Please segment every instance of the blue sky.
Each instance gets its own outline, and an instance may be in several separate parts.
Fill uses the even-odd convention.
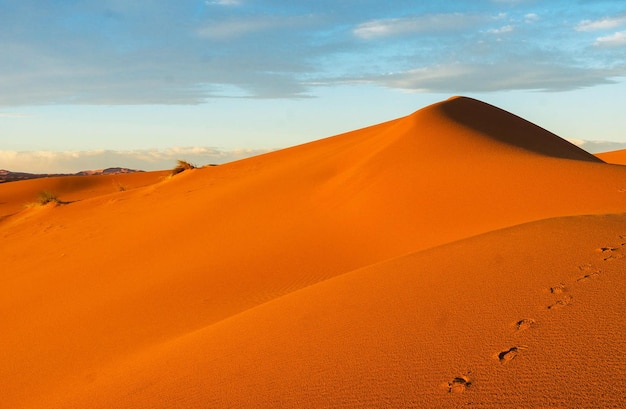
[[[624,0],[466,0],[462,1],[356,0],[147,0],[143,1],[111,0],[0,0],[0,168],[28,171],[75,171],[87,168],[125,166],[149,169],[169,168],[178,157],[203,163],[227,161],[272,149],[290,146],[404,116],[426,105],[457,94],[475,97],[513,112],[568,139],[613,142],[582,145],[594,151],[620,148],[626,141],[626,4]]]

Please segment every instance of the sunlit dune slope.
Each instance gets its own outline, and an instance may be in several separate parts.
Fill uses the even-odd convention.
[[[469,370],[470,363],[449,367],[469,337],[473,347],[467,356],[476,366],[492,364],[476,351],[479,334],[465,324],[445,334],[421,332],[411,341],[403,333],[432,327],[433,311],[413,323],[420,328],[406,328],[394,316],[427,307],[447,316],[445,301],[464,291],[467,277],[447,264],[475,263],[468,274],[484,285],[500,276],[495,264],[481,264],[447,251],[429,250],[423,271],[417,263],[410,268],[433,280],[443,273],[449,286],[424,288],[416,300],[404,285],[392,259],[411,254],[419,259],[420,251],[488,232],[494,236],[483,250],[509,237],[496,230],[553,217],[626,212],[626,167],[607,164],[554,135],[507,112],[470,98],[454,98],[425,108],[403,118],[323,140],[216,167],[188,171],[142,188],[83,196],[66,205],[27,208],[1,220],[0,326],[6,328],[0,358],[0,381],[9,386],[1,404],[11,407],[203,406],[210,395],[218,407],[281,401],[286,407],[303,407],[299,399],[316,394],[321,405],[336,400],[344,406],[379,404],[402,388],[402,402],[412,401],[418,392],[439,400],[441,390],[424,389]],[[599,242],[619,234],[615,218],[603,229],[586,219],[575,218],[565,229],[575,237],[571,252],[557,252],[551,261],[538,256],[537,277],[527,279],[519,265],[534,258],[536,240],[525,235],[529,253],[520,252],[512,265],[520,292],[507,295],[528,310],[537,307],[519,295],[540,287],[550,277],[566,280],[564,268],[582,266],[577,255],[590,245],[580,232],[590,228]],[[484,311],[477,318],[487,346],[494,346],[499,314],[489,316],[506,296],[487,291],[488,285],[468,298],[460,320],[470,320],[474,311]],[[371,332],[360,345],[357,339],[340,346],[346,319],[362,322]],[[375,306],[380,278],[360,280],[362,267],[376,276],[390,276],[389,287],[380,292],[382,311]],[[296,391],[299,380],[295,366],[317,379],[309,392]],[[345,301],[355,307],[347,316],[335,307],[352,285],[357,291]],[[425,342],[439,352],[442,366],[418,351]],[[308,345],[301,337],[320,321],[319,331]],[[319,288],[324,294],[313,307],[311,295]],[[442,299],[429,305],[428,295],[440,292]],[[598,300],[589,315],[606,305]],[[559,230],[546,227],[550,240]],[[403,390],[412,379],[419,387]],[[612,275],[616,288],[624,283]],[[258,347],[247,341],[258,336]],[[299,333],[298,321],[308,322]],[[353,400],[368,391],[363,401]],[[361,354],[361,362],[348,359]],[[373,347],[379,354],[368,358]],[[15,182],[26,191],[26,182]],[[506,256],[498,264],[508,266]]]
[[[455,408],[467,406],[525,408],[555,407],[578,408],[617,408],[623,406],[626,338],[626,282],[624,275],[626,245],[626,216],[585,216],[551,219],[493,232],[359,269],[289,294],[218,323],[153,346],[102,371],[60,407],[183,407],[188,408],[221,407],[365,408],[382,407]]]
[[[626,149],[621,150],[613,151],[608,152],[600,153],[594,155],[608,163],[623,165],[626,165]]]
[[[156,183],[164,179],[170,173],[166,171],[158,172],[144,172],[91,176],[68,176],[33,179],[24,181],[0,184],[0,219],[22,210],[26,206],[36,202],[40,193],[48,192],[57,196],[62,201],[72,202],[107,194],[145,186]]]

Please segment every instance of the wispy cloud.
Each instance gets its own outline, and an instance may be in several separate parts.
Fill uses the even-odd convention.
[[[548,5],[537,1],[494,0],[472,4],[457,0],[435,5],[431,2],[397,2],[390,8],[372,0],[357,2],[308,2],[221,0],[202,0],[193,3],[151,0],[151,8],[118,0],[85,0],[78,8],[67,2],[42,2],[35,8],[27,2],[18,2],[0,16],[0,47],[4,54],[0,66],[0,106],[10,107],[55,104],[143,105],[162,104],[175,105],[202,104],[213,98],[300,98],[315,95],[314,83],[329,83],[328,78],[337,78],[337,84],[344,83],[346,73],[352,77],[381,77],[384,72],[407,73],[412,67],[437,66],[449,67],[453,61],[466,67],[499,64],[522,77],[519,82],[538,83],[533,78],[545,76],[543,64],[524,63],[523,59],[532,60],[535,49],[547,50],[552,56],[544,65],[562,68],[566,77],[586,64],[590,67],[589,77],[597,78],[599,67],[615,67],[623,62],[623,57],[610,53],[610,48],[622,45],[622,32],[615,28],[626,23],[626,16],[602,7],[610,17],[593,20],[576,19],[578,31],[611,30],[595,36],[571,36],[572,25],[566,26],[557,17],[568,7],[562,2]],[[504,54],[510,50],[519,51],[524,68],[538,67],[539,73],[517,72]],[[585,55],[575,53],[594,41],[596,45]],[[493,89],[494,80],[485,77],[482,89]],[[557,75],[556,84],[539,87],[552,90],[563,88]]]
[[[578,31],[594,31],[611,29],[625,25],[626,25],[626,15],[620,15],[622,16],[608,17],[604,18],[595,20],[583,20],[574,28]]]
[[[573,139],[568,139],[568,141],[591,153],[600,153],[613,151],[618,150],[626,149],[626,142],[602,141],[591,140]]]
[[[451,13],[447,14],[433,14],[402,18],[395,18],[372,20],[360,24],[352,31],[355,36],[362,39],[372,39],[427,32],[437,32],[454,30],[458,30],[475,25],[489,18],[487,16],[462,13]]]
[[[488,30],[489,33],[498,35],[501,34],[509,33],[514,31],[514,26],[512,25],[506,25],[499,28],[493,29]]]
[[[207,22],[197,30],[198,35],[203,38],[207,38],[217,40],[223,40],[235,38],[245,35],[262,31],[277,29],[292,28],[297,28],[311,23],[314,17],[308,16],[288,16],[284,17],[278,16],[260,16],[256,17],[251,17],[212,21]]]
[[[212,1],[205,1],[206,6],[211,6],[215,5],[220,6],[236,6],[241,4],[241,0],[216,0]]]
[[[539,16],[537,14],[533,13],[527,13],[524,17],[527,24],[533,23],[539,20]]]
[[[25,118],[33,116],[31,114],[17,113],[4,112],[0,112],[0,118]]]
[[[74,173],[85,170],[105,169],[111,167],[123,167],[148,171],[170,169],[175,165],[177,160],[181,159],[201,166],[209,164],[222,164],[269,152],[269,150],[252,149],[223,150],[207,147],[176,147],[162,150],[153,149],[124,151],[116,150],[69,151],[62,152],[52,151],[20,151],[0,150],[0,169],[33,173]],[[626,143],[610,141],[593,141],[578,139],[569,139],[569,141],[592,153],[605,152],[615,150],[626,149]]]
[[[494,3],[507,4],[516,4],[530,1],[528,0],[490,0]]]
[[[599,47],[618,47],[626,45],[626,30],[622,31],[606,36],[598,37],[594,43],[594,46]]]
[[[409,92],[426,92],[449,93],[474,92],[490,92],[500,90],[527,90],[550,91],[565,91],[602,84],[612,83],[611,76],[617,76],[620,71],[614,70],[594,70],[547,63],[527,61],[523,56],[517,59],[492,64],[476,63],[456,63],[435,65],[384,75],[360,78],[359,81],[368,80],[375,83]]]
[[[255,32],[266,30],[275,26],[276,23],[268,20],[269,19],[248,19],[244,20],[220,21],[206,23],[204,26],[199,28],[197,32],[200,37],[220,40],[238,37],[244,35]]]
[[[212,163],[221,164],[268,152],[268,150],[252,149],[224,150],[207,147],[175,147],[169,149],[159,150],[155,149],[123,151],[117,150],[69,151],[60,152],[54,151],[18,151],[0,150],[0,168],[15,171],[20,171],[32,173],[73,173],[86,170],[102,169],[112,167],[124,167],[145,170],[159,170],[172,168],[179,158],[199,165],[203,165]]]

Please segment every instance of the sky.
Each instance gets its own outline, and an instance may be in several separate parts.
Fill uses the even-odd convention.
[[[171,168],[179,158],[201,165],[225,162],[318,139],[398,118],[454,95],[471,96],[517,114],[595,153],[626,147],[626,0],[449,0],[445,1],[375,0],[0,0],[0,169],[34,172],[68,172],[119,166],[150,170]]]

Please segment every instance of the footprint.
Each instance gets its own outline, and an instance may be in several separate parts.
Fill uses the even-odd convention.
[[[585,281],[598,275],[598,272],[592,272],[576,279],[577,282]]]
[[[594,268],[592,264],[586,264],[584,265],[578,266],[579,270],[587,272],[595,272],[599,273],[600,271],[600,269]]]
[[[596,276],[600,274],[601,270],[595,268],[590,265],[586,265],[579,266],[579,270],[580,270],[585,273],[584,275],[577,278],[575,282],[581,282]]]
[[[472,384],[472,383],[467,375],[457,376],[447,383],[447,388],[449,393],[461,393],[466,391]]]
[[[501,364],[505,365],[506,364],[507,364],[518,356],[521,351],[522,350],[526,348],[527,347],[522,346],[519,346],[515,347],[511,347],[510,349],[503,351],[498,354],[498,358]]]
[[[550,310],[556,309],[559,309],[570,304],[572,302],[572,298],[571,296],[567,296],[563,298],[556,301],[552,304],[546,307]]]
[[[561,294],[565,292],[566,290],[566,286],[562,283],[558,284],[560,285],[554,287],[550,287],[549,291],[553,294]]]
[[[607,252],[611,252],[619,250],[619,248],[617,247],[601,247],[599,250],[603,253]]]
[[[536,321],[534,320],[529,318],[525,318],[525,319],[520,320],[515,323],[516,332],[523,331],[531,328],[536,325]]]
[[[622,254],[611,254],[611,255],[603,259],[603,261],[607,261],[611,260],[620,259],[624,257]]]
[[[624,257],[624,255],[620,254],[612,254],[607,257],[603,259],[603,261],[607,261],[611,260],[620,259]]]
[[[620,247],[616,247],[610,246],[602,247],[598,249],[604,257],[603,260],[606,261],[613,259],[620,259],[624,257],[621,247],[625,244],[621,244]]]

